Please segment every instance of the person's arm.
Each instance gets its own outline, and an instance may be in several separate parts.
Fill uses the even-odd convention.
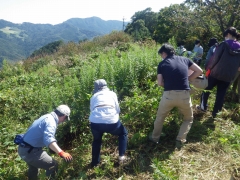
[[[65,152],[59,147],[55,141],[49,144],[49,148],[55,152],[61,157],[65,159],[65,161],[71,161],[73,159],[71,155],[70,154]]]
[[[164,87],[164,82],[162,74],[158,74],[157,77],[157,79],[158,85]]]
[[[191,81],[198,77],[199,76],[203,73],[203,70],[196,64],[194,63],[188,68],[194,72],[188,77],[189,81]]]
[[[240,71],[240,67],[239,66],[238,71]]]
[[[53,142],[49,144],[49,148],[54,151],[54,152],[58,154],[59,153],[63,150],[58,146],[56,142]]]
[[[57,126],[55,121],[56,120],[52,118],[52,115],[51,118],[46,118],[45,121],[46,126],[45,127],[43,134],[43,138],[44,144],[56,153],[61,157],[65,159],[65,161],[70,161],[72,160],[72,156],[68,153],[66,153],[57,145],[55,137],[55,134]]]

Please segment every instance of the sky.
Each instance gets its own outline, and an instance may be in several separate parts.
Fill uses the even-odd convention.
[[[159,12],[159,10],[165,7],[168,7],[172,4],[179,4],[185,1],[183,0],[0,0],[0,19],[1,19],[15,23],[19,23],[28,22],[36,24],[51,24],[53,25],[61,23],[71,18],[86,18],[95,16],[100,18],[104,20],[118,20],[127,22],[131,20],[131,18],[136,12],[141,11],[149,7],[151,8],[153,12]]]

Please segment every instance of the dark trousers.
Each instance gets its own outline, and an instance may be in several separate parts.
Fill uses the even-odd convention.
[[[111,124],[105,124],[95,123],[91,123],[91,129],[93,137],[92,150],[92,160],[91,165],[93,166],[97,165],[100,161],[100,152],[102,141],[103,132],[104,133],[110,133],[110,134],[118,136],[119,156],[123,156],[125,154],[127,146],[127,137],[128,133],[126,129],[119,120],[117,123]]]
[[[225,95],[230,84],[230,82],[227,82],[219,80],[215,78],[210,75],[208,78],[208,86],[204,89],[206,90],[210,90],[208,91],[203,92],[201,96],[201,100],[200,105],[202,109],[207,110],[208,105],[207,104],[207,103],[210,93],[209,91],[213,89],[216,85],[217,86],[217,90],[215,102],[212,114],[213,117],[216,117],[216,114],[220,111],[221,111],[223,106],[224,100]]]
[[[201,64],[202,59],[196,60],[195,58],[194,61],[199,67]]]
[[[42,148],[33,148],[31,152],[29,154],[29,148],[19,146],[18,149],[19,156],[27,163],[28,167],[28,180],[37,180],[38,178],[38,170],[41,169],[45,169],[46,171],[46,175],[48,178],[46,179],[54,179],[56,173],[58,168],[58,162],[48,155],[47,152],[42,150]]]

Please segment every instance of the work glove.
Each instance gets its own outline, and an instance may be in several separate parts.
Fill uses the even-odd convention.
[[[211,70],[209,68],[206,72],[205,77],[206,75],[207,79],[210,74]]]
[[[65,159],[66,162],[69,162],[73,159],[71,155],[70,154],[63,151],[59,152],[61,153],[58,153],[59,156]]]

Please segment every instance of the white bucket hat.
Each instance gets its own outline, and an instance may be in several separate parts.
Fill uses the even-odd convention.
[[[61,113],[67,116],[69,121],[70,119],[69,115],[70,117],[70,108],[66,105],[61,105],[57,107],[56,110],[57,110]]]

